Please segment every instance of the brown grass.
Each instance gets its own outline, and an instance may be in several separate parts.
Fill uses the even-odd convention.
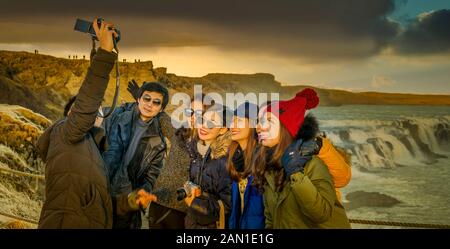
[[[18,220],[14,220],[14,221],[9,222],[3,225],[2,228],[7,229],[30,229],[34,227],[28,223],[23,222]]]
[[[27,109],[25,109],[19,108],[21,109],[17,109],[16,112],[35,124],[39,126],[43,129],[44,129],[51,125],[51,121],[46,118]]]
[[[21,153],[25,152],[28,146],[27,145],[33,146],[42,132],[39,128],[30,124],[22,122],[13,118],[7,114],[0,112],[0,134],[2,134],[0,137],[0,143],[7,145],[11,147],[18,152]]]

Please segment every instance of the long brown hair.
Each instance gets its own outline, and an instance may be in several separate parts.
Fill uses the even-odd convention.
[[[284,170],[281,164],[281,158],[283,154],[289,145],[293,142],[293,138],[285,127],[280,123],[280,140],[278,144],[274,147],[272,156],[268,162],[266,156],[269,149],[264,146],[260,146],[260,148],[256,154],[254,159],[252,163],[252,167],[254,172],[254,184],[260,192],[264,192],[264,186],[267,182],[265,175],[266,172],[273,172],[275,175],[275,183],[276,191],[280,192],[283,188],[285,179],[286,178]]]
[[[226,168],[230,175],[232,180],[237,181],[244,179],[254,172],[252,172],[252,165],[253,155],[255,150],[257,146],[257,142],[254,135],[256,132],[256,128],[250,128],[250,133],[247,139],[247,148],[243,149],[244,157],[244,172],[237,172],[235,168],[234,164],[232,160],[235,153],[239,146],[239,143],[236,141],[232,141],[230,145],[229,150]]]

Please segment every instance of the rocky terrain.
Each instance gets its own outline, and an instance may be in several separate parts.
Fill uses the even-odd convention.
[[[46,55],[35,54],[24,52],[0,51],[0,103],[24,106],[53,120],[60,118],[65,101],[72,95],[76,94],[89,66],[89,61],[58,58]],[[186,77],[168,73],[166,68],[154,68],[151,61],[132,63],[120,62],[120,76],[121,84],[120,101],[132,101],[131,97],[126,90],[128,81],[134,79],[140,83],[144,81],[160,81],[168,86],[171,94],[178,92],[184,92],[192,95],[193,84],[202,84],[203,92],[217,92],[221,94],[228,92],[256,93],[263,92],[269,93],[276,92],[280,94],[280,99],[291,98],[296,92],[307,86],[286,86],[276,80],[275,76],[267,73],[247,74],[231,74],[213,73],[200,77]],[[397,94],[370,92],[363,92],[359,93],[340,90],[327,89],[312,87],[317,90],[321,100],[319,105],[326,106],[335,106],[353,104],[384,105],[388,104],[397,105],[450,105],[450,95],[427,95]],[[109,104],[114,92],[115,79],[113,71],[105,98],[107,106]]]
[[[44,196],[44,183],[43,177],[37,179],[33,176],[41,176],[44,174],[44,163],[37,156],[34,146],[36,141],[45,128],[50,125],[50,120],[41,115],[27,109],[19,106],[0,104],[0,206],[0,225],[18,227],[26,224],[17,224],[4,217],[1,213],[8,214],[32,220],[38,220],[41,207]]]

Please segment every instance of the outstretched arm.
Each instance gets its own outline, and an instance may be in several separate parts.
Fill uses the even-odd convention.
[[[109,79],[109,74],[114,66],[114,62],[117,58],[117,54],[112,52],[113,46],[113,36],[117,34],[112,30],[107,29],[113,25],[104,21],[99,29],[96,25],[93,25],[100,43],[100,47],[97,52],[89,69],[72,108],[63,127],[65,141],[69,143],[76,143],[83,139],[86,133],[93,127],[99,106],[100,106],[104,96]],[[93,23],[97,23],[96,19]]]

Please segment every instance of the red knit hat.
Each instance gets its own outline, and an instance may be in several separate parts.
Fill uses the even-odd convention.
[[[316,92],[310,88],[306,88],[299,92],[298,92],[294,98],[286,101],[280,101],[272,104],[267,108],[267,112],[271,112],[275,114],[279,119],[281,123],[285,126],[291,135],[291,136],[295,138],[300,128],[303,123],[306,110],[312,109],[316,107],[319,103],[319,99]]]

